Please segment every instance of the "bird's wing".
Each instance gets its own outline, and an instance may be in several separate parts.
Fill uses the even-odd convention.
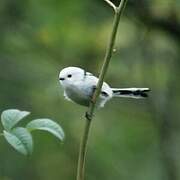
[[[90,75],[91,76],[87,76],[85,82],[86,80],[87,88],[89,86],[91,89],[95,89],[97,87],[98,79],[96,76]],[[109,85],[108,85],[105,81],[102,86],[101,93],[101,95],[105,97],[110,96],[111,98],[112,94],[112,91]]]

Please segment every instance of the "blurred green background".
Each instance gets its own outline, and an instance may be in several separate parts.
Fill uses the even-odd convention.
[[[75,180],[80,138],[83,130],[85,108],[64,100],[63,91],[58,82],[58,74],[61,69],[68,66],[79,66],[98,75],[103,59],[108,38],[111,31],[113,16],[113,10],[102,0],[78,0],[74,1],[42,0],[0,0],[0,111],[10,108],[16,108],[33,112],[28,119],[47,117],[55,120],[62,126],[66,134],[66,141],[61,143],[49,133],[39,132],[34,132],[35,148],[33,155],[29,157],[25,157],[18,153],[1,137],[0,144],[0,180]],[[129,0],[120,24],[115,48],[117,50],[114,54],[105,80],[115,87],[150,87],[152,91],[149,98],[144,100],[128,99],[115,99],[108,103],[105,108],[98,111],[94,119],[89,140],[86,180],[160,180],[180,180],[180,102],[180,85],[179,81],[180,75],[180,0]]]

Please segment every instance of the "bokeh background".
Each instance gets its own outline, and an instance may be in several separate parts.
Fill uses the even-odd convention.
[[[76,173],[79,145],[84,123],[84,114],[86,108],[64,100],[63,93],[58,81],[59,70],[67,66],[79,66],[98,75],[105,52],[106,45],[111,31],[113,16],[113,10],[102,0],[79,0],[73,1],[65,0],[0,0],[0,111],[10,108],[16,108],[33,112],[29,119],[48,117],[59,123],[63,128],[66,134],[66,140],[62,143],[48,133],[38,132],[33,133],[35,141],[35,149],[32,156],[26,157],[18,153],[1,137],[0,142],[0,180],[72,180],[76,178]],[[91,180],[153,180],[180,180],[180,82],[180,0],[129,0],[120,24],[114,54],[105,80],[115,87],[150,87],[152,91],[149,98],[141,100],[131,99],[115,99],[108,103],[105,108],[97,111],[92,125],[88,149],[86,179]],[[119,1],[114,1],[117,5]]]

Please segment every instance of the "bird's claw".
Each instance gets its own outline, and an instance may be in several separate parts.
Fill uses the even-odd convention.
[[[86,119],[90,121],[92,120],[92,116],[88,113],[90,112],[86,112],[85,115]]]

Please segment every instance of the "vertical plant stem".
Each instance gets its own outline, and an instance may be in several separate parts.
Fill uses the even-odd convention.
[[[121,0],[119,6],[114,9],[115,11],[114,19],[113,24],[112,31],[110,37],[110,39],[108,43],[104,60],[101,70],[97,87],[93,95],[92,100],[86,113],[86,117],[85,126],[81,142],[80,147],[79,157],[78,162],[77,176],[77,180],[84,180],[85,176],[85,164],[87,148],[88,138],[91,125],[91,121],[93,117],[94,112],[96,103],[101,91],[102,86],[104,81],[105,75],[107,71],[109,63],[111,59],[115,42],[117,31],[121,15],[122,15],[123,10],[125,7],[127,0]]]
[[[85,164],[86,157],[87,147],[88,138],[91,124],[91,121],[90,120],[86,120],[85,123],[84,131],[83,134],[80,146],[79,156],[78,163],[77,176],[77,180],[84,180]]]

